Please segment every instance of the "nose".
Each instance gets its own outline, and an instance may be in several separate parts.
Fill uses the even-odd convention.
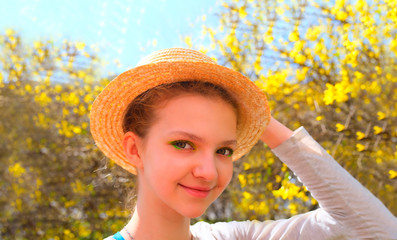
[[[197,178],[201,178],[203,180],[208,182],[215,181],[218,177],[218,172],[216,158],[215,154],[211,153],[206,153],[208,154],[202,154],[202,155],[198,157],[197,162],[194,167],[193,172],[193,176]]]

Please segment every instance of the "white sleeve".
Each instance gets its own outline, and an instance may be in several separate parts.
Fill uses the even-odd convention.
[[[250,221],[209,224],[203,223],[197,225],[195,230],[202,229],[201,233],[205,233],[206,237],[200,238],[200,234],[196,235],[198,239],[300,239],[308,240],[337,239],[397,239],[397,220],[383,204],[344,169],[301,127],[295,131],[292,137],[272,151],[295,173],[319,203],[319,209],[287,219],[261,222],[257,221]]]
[[[273,151],[298,177],[311,193],[315,199],[319,202],[320,210],[315,213],[315,218],[319,220],[323,231],[332,235],[331,228],[336,226],[345,231],[344,235],[349,239],[397,239],[397,220],[382,203],[343,168],[311,137],[303,127],[295,131],[293,136],[285,142],[273,150]]]

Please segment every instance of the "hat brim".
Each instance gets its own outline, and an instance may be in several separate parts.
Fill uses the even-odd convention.
[[[147,90],[159,85],[176,82],[194,80],[209,82],[221,86],[234,96],[238,103],[239,107],[238,111],[237,140],[237,148],[234,152],[233,157],[233,161],[239,159],[251,149],[259,139],[262,133],[270,121],[270,112],[266,96],[253,82],[238,72],[228,68],[215,64],[200,62],[190,62],[183,61],[179,62],[163,62],[144,65],[133,68],[121,74],[111,81],[97,97],[92,106],[90,117],[90,125],[91,133],[97,145],[103,152],[108,157],[129,172],[136,174],[136,168],[126,158],[123,147],[123,141],[124,133],[122,127],[123,120],[126,109],[132,100],[140,94]]]

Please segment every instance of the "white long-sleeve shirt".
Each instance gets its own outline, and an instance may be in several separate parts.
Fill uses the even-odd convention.
[[[320,208],[304,214],[297,215],[288,219],[261,222],[257,221],[227,222],[222,222],[211,224],[204,222],[198,222],[190,228],[194,239],[217,240],[225,239],[229,240],[236,239],[270,239],[283,239],[292,240],[297,239],[312,240],[367,239],[397,239],[397,220],[383,204],[344,169],[301,127],[294,132],[293,136],[272,150],[299,178],[319,203]]]

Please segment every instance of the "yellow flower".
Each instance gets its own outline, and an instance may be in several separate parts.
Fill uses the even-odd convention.
[[[356,147],[359,152],[361,152],[365,150],[365,146],[361,144],[356,144]]]
[[[357,133],[356,131],[357,139],[358,140],[360,140],[364,138],[365,137],[365,133],[364,133],[360,131],[358,131]]]
[[[375,135],[381,134],[380,133],[384,130],[382,128],[378,126],[375,126],[373,127],[374,131]]]
[[[293,31],[295,32],[291,32],[289,36],[289,41],[294,42],[298,41],[299,40],[299,36],[297,32]]]
[[[317,200],[313,198],[311,198],[311,204],[313,205],[317,204]]]
[[[284,8],[280,7],[276,7],[276,9],[275,10],[278,15],[283,15],[285,11]]]
[[[336,17],[336,19],[343,21],[345,21],[347,19],[348,15],[346,12],[342,11],[338,11]]]
[[[82,50],[84,49],[85,45],[85,43],[81,42],[77,42],[75,45],[77,49],[81,51]]]
[[[192,42],[192,38],[189,36],[185,36],[184,42],[185,40],[185,42],[188,46],[190,49],[193,45]]]
[[[282,179],[281,176],[277,175],[274,177],[276,178],[276,182],[281,182]]]
[[[241,7],[238,12],[239,14],[240,19],[242,19],[246,18],[247,14],[246,9],[245,11],[245,7]]]
[[[225,8],[229,8],[229,5],[227,3],[223,2],[222,1],[222,6]]]
[[[244,175],[243,174],[239,174],[238,177],[241,187],[244,188],[246,186],[247,182],[247,181]]]
[[[306,59],[306,58],[305,56],[301,54],[297,54],[297,55],[294,60],[295,60],[296,63],[301,64],[305,63]]]
[[[15,31],[12,29],[6,29],[5,33],[6,33],[7,36],[10,36],[15,34]]]
[[[21,176],[21,175],[25,173],[25,167],[24,169],[20,163],[15,163],[15,164],[9,167],[8,170],[13,176],[17,178]]]
[[[303,68],[301,69],[297,69],[296,72],[296,79],[299,81],[303,81],[306,77],[306,75],[308,70],[307,68]]]
[[[55,84],[54,90],[56,93],[60,93],[62,90],[62,85],[58,84],[56,86]]]
[[[397,171],[391,170],[389,170],[389,178],[392,179],[397,177]]]
[[[259,73],[262,69],[262,67],[259,61],[256,61],[254,64],[254,66],[255,72]]]
[[[377,114],[378,116],[378,120],[383,120],[386,116],[386,114],[382,112],[378,112]]]
[[[289,209],[291,214],[293,214],[293,215],[298,213],[297,208],[297,204],[294,203],[290,203],[288,206],[288,210]]]
[[[252,198],[252,194],[248,192],[243,192],[243,198],[247,199],[251,199]]]
[[[340,132],[344,130],[345,128],[346,127],[342,124],[338,123],[336,124],[337,132]]]
[[[32,92],[32,86],[28,84],[25,85],[25,90],[28,92]]]
[[[82,130],[81,128],[76,126],[77,127],[73,127],[73,129],[72,129],[75,134],[79,134],[83,131]]]
[[[348,100],[349,98],[347,94],[350,92],[351,92],[351,88],[350,88],[348,83],[346,82],[343,82],[335,84],[334,88],[335,94],[335,100],[338,102],[344,102]]]
[[[264,39],[265,43],[269,44],[273,42],[274,38],[272,35],[265,34],[264,37]]]

